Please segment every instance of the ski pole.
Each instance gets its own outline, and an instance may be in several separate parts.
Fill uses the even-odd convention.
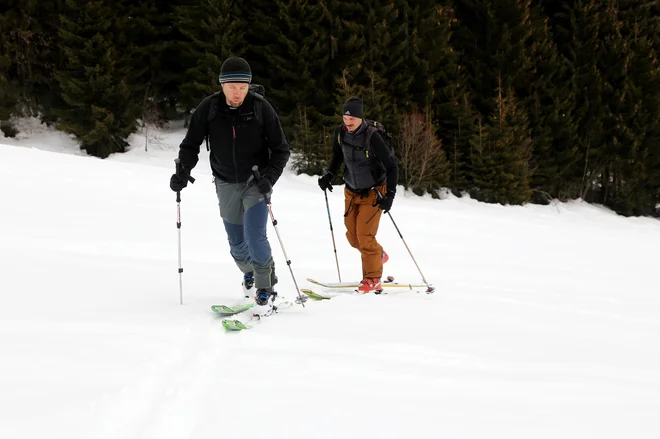
[[[332,224],[330,211],[327,193],[328,192],[324,189],[325,198],[330,228],[332,239],[333,246],[336,262],[338,274],[339,282],[341,282],[340,268],[339,268],[337,251],[335,241],[334,233]]]
[[[180,191],[176,191],[177,211],[177,218],[178,240],[178,270],[179,276],[180,298],[180,304],[183,305],[182,280],[182,273],[183,271],[181,259],[181,221],[180,204],[181,202]],[[176,173],[179,174],[181,170],[181,165],[180,160],[178,157],[175,161],[175,165]],[[191,183],[194,183],[195,179],[189,176],[188,178]]]
[[[421,276],[423,280],[427,287],[426,293],[433,293],[435,290],[435,288],[429,285],[424,276],[411,251],[401,233],[396,223],[391,215],[391,214],[388,210],[387,213],[392,221],[393,224],[404,244],[409,253]],[[375,190],[380,201],[384,198],[382,194],[376,189]]]
[[[289,268],[292,277],[298,294],[298,299],[295,301],[305,306],[304,303],[308,297],[303,297],[298,287],[293,271],[291,267],[291,262],[287,255],[281,238],[277,226],[277,221],[274,217],[271,204],[270,197],[266,194],[264,194],[264,199],[267,205],[272,223],[275,229],[281,247],[287,264]],[[257,165],[252,166],[253,175],[256,181],[259,181],[261,178]]]

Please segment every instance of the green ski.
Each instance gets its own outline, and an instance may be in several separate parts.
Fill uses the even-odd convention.
[[[333,297],[332,295],[318,293],[310,289],[301,289],[300,291],[312,299],[317,300],[325,300],[329,299]]]
[[[287,300],[282,299],[274,308],[272,314],[261,316],[253,315],[244,319],[222,319],[222,326],[229,331],[239,331],[253,328],[258,324],[271,318],[282,310],[290,308],[298,304]]]
[[[211,308],[212,311],[218,314],[227,316],[240,313],[254,307],[254,302],[235,306],[232,307],[224,305],[212,305]]]
[[[238,331],[251,328],[251,326],[247,326],[240,321],[239,320],[229,319],[224,319],[222,322],[222,326],[226,329],[230,331]]]

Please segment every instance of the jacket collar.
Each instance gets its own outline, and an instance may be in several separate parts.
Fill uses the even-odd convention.
[[[230,109],[230,107],[227,103],[224,94],[221,94],[221,98],[219,100],[219,110],[223,113],[231,115],[237,115],[244,116],[251,115],[255,112],[253,110],[254,106],[253,104],[254,98],[252,93],[248,92],[245,99],[241,105],[237,110]]]
[[[349,132],[347,128],[344,124],[342,124],[342,128],[343,128],[345,134],[347,134],[351,136],[356,136],[362,133],[366,130],[367,123],[363,120],[359,128],[352,132]]]

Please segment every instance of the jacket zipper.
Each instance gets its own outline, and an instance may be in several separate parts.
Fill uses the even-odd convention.
[[[356,162],[356,150],[355,146],[351,144],[352,157],[352,161],[355,167],[357,165]],[[358,182],[356,180],[356,173],[349,170],[349,175],[351,175],[353,182],[353,184],[357,186]]]
[[[232,122],[232,131],[233,137],[232,141],[233,159],[234,166],[235,172],[236,183],[240,182],[239,181],[238,176],[238,168],[236,160],[236,132],[235,123],[236,119],[235,116]]]

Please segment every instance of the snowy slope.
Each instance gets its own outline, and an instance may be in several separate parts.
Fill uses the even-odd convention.
[[[0,139],[0,438],[178,438],[242,437],[323,438],[351,437],[526,438],[660,438],[660,296],[656,279],[660,222],[647,218],[621,218],[601,208],[580,203],[518,207],[494,206],[451,197],[441,201],[399,193],[391,212],[427,279],[438,288],[434,295],[340,297],[288,310],[250,331],[226,334],[209,305],[240,302],[240,275],[230,258],[205,153],[194,173],[197,182],[182,192],[183,307],[179,302],[175,195],[168,188],[176,145],[184,134],[180,129],[159,132],[159,144],[143,151],[144,139],[135,136],[133,151],[101,161],[78,153],[68,137],[37,128],[20,139]],[[306,276],[335,282],[337,276],[324,198],[314,178],[286,172],[276,187],[272,208],[299,287],[309,287]],[[385,271],[403,281],[420,281],[420,276],[388,217],[383,217],[379,239],[391,256]],[[329,194],[343,280],[360,277],[359,253],[349,247],[343,235],[341,189]],[[296,291],[272,226],[269,233],[278,269],[280,295],[293,297]]]

